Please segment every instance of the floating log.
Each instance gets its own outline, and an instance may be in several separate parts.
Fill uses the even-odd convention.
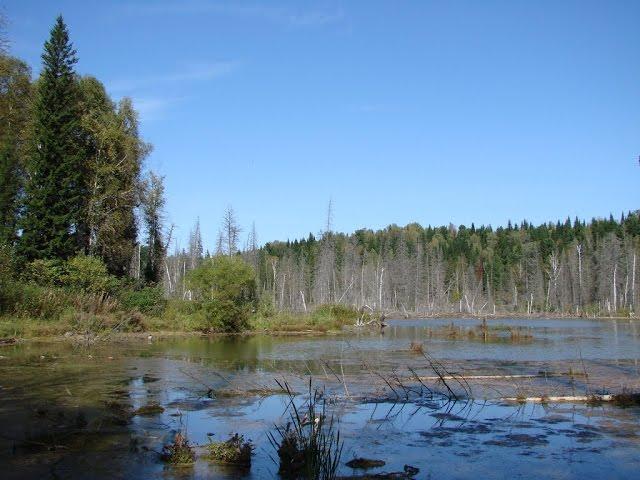
[[[608,394],[604,395],[593,394],[593,395],[556,396],[525,397],[505,397],[500,400],[508,402],[531,403],[548,403],[571,402],[609,402],[614,401],[615,395]]]

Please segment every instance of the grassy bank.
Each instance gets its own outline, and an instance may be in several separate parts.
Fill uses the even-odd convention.
[[[0,338],[25,338],[89,335],[100,336],[104,338],[113,333],[126,333],[135,334],[163,332],[197,334],[261,333],[276,334],[315,333],[320,334],[338,331],[344,327],[355,323],[359,313],[356,310],[338,305],[322,305],[305,313],[283,312],[264,312],[259,309],[250,316],[246,328],[236,332],[228,332],[213,328],[207,314],[191,302],[179,300],[165,301],[160,311],[144,313],[137,309],[128,309],[116,299],[106,300],[94,299],[90,301],[80,302],[76,296],[74,301],[57,299],[61,307],[44,313],[34,310],[0,316]],[[43,296],[53,298],[54,292],[43,292]]]

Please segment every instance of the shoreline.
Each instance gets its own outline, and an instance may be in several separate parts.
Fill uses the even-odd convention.
[[[184,337],[218,338],[229,337],[246,337],[264,335],[277,337],[336,336],[356,330],[369,331],[377,326],[361,327],[356,327],[352,325],[346,325],[340,330],[332,330],[308,329],[298,330],[262,329],[248,330],[236,333],[189,331],[181,330],[152,330],[141,332],[103,332],[94,334],[92,339],[87,340],[87,335],[66,333],[61,335],[10,337],[0,338],[0,348],[26,342],[86,342],[90,345],[118,342],[165,339]],[[461,320],[495,321],[508,319],[523,320],[595,320],[600,321],[617,320],[638,320],[638,317],[604,316],[591,317],[575,315],[550,315],[538,314],[534,315],[518,314],[475,315],[460,313],[439,313],[431,315],[389,315],[386,320],[399,322],[419,320],[440,320],[444,319]]]

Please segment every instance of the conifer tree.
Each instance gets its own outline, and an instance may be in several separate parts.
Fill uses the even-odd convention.
[[[164,259],[166,251],[162,236],[163,209],[165,204],[163,178],[151,172],[145,186],[143,205],[143,211],[147,234],[147,257],[144,270],[144,275],[147,282],[152,284],[159,283],[162,278],[162,263]]]
[[[79,92],[74,66],[78,60],[63,19],[59,16],[44,47],[42,72],[38,82],[33,117],[33,138],[28,166],[28,181],[26,185],[26,196],[24,217],[21,222],[22,232],[19,244],[21,253],[28,259],[43,258],[68,258],[83,248],[83,240],[86,236],[83,223],[86,184],[83,152],[81,146]]]

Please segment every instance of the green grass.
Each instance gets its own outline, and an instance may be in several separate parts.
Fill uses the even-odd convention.
[[[244,466],[251,466],[251,458],[254,447],[251,441],[245,441],[244,437],[236,433],[230,436],[228,440],[220,442],[212,442],[207,446],[208,452],[207,457],[212,461],[224,464]]]
[[[193,464],[195,461],[195,452],[193,448],[190,444],[185,434],[179,432],[175,437],[173,443],[163,446],[162,459],[167,463],[178,466],[184,466]]]
[[[0,315],[0,338],[26,338],[62,336],[69,332],[73,334],[105,334],[112,331],[123,332],[166,332],[185,333],[210,332],[207,319],[203,312],[198,310],[193,302],[178,300],[168,300],[161,315],[145,313],[136,310],[125,310],[117,300],[65,294],[64,298],[57,297],[52,293],[43,290],[39,292],[44,298],[38,300],[38,305],[50,298],[56,303],[55,310],[43,313],[41,308],[32,309],[25,308],[15,312]],[[338,305],[322,305],[306,313],[298,312],[255,312],[251,318],[248,331],[238,333],[246,333],[250,331],[281,334],[309,332],[318,333],[336,332],[347,326],[355,324],[359,313],[354,309]]]
[[[358,312],[354,309],[338,305],[322,305],[307,313],[280,312],[267,315],[256,314],[252,319],[250,323],[253,329],[261,331],[277,333],[305,332],[309,331],[321,333],[332,331],[339,331],[345,326],[350,325],[354,325],[358,316]]]

